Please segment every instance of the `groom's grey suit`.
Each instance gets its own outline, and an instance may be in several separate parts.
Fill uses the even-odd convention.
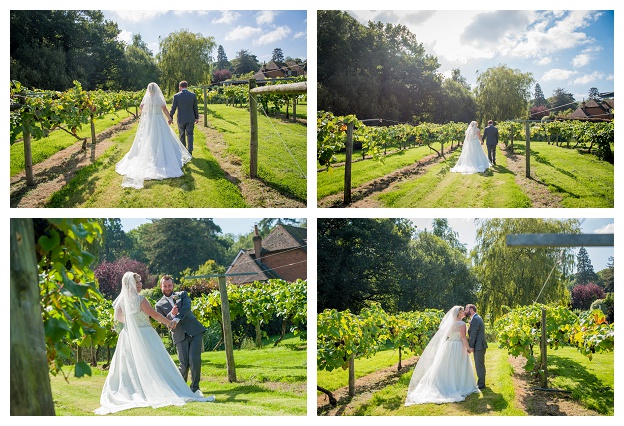
[[[471,318],[470,325],[468,332],[469,337],[468,342],[470,348],[474,349],[474,355],[475,367],[477,375],[477,385],[480,389],[485,387],[485,377],[486,373],[485,362],[485,353],[488,346],[485,337],[485,328],[483,320],[476,312]]]
[[[178,314],[174,317],[169,315],[173,307],[170,301],[164,296],[156,303],[155,307],[156,311],[166,317],[180,319],[172,333],[173,342],[176,346],[180,364],[179,369],[185,381],[188,377],[189,367],[191,374],[191,383],[190,387],[193,392],[199,389],[199,385],[201,370],[201,355],[203,347],[203,334],[206,330],[197,319],[191,311],[191,301],[186,291],[174,292],[172,295],[173,301],[178,307]]]
[[[177,121],[179,132],[179,137],[181,142],[188,150],[192,155],[193,147],[194,133],[193,135],[195,121],[199,119],[197,99],[195,94],[186,89],[182,89],[181,91],[174,95],[170,115],[172,119],[177,109],[178,111]]]
[[[486,127],[483,134],[483,138],[485,141],[488,153],[488,159],[492,164],[496,164],[496,148],[499,142],[499,132],[497,128],[492,124]]]

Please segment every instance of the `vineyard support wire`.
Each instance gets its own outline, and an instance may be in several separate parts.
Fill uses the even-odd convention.
[[[307,177],[305,173],[290,150],[287,146],[279,132],[271,121],[267,113],[262,104],[263,103],[259,103],[260,108],[271,125],[278,136],[280,140],[291,157],[299,169],[301,173],[300,177],[304,178],[302,179],[307,179]]]

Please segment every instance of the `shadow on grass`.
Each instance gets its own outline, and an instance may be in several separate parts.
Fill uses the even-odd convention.
[[[614,406],[614,390],[612,386],[606,385],[598,379],[598,377],[581,364],[565,357],[549,354],[548,359],[548,372],[550,377],[564,377],[572,383],[570,386],[562,386],[567,390],[571,391],[573,399],[578,401],[588,408],[596,411],[601,414],[609,414],[613,412]]]

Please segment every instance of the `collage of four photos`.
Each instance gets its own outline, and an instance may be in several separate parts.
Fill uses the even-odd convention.
[[[260,416],[280,422],[334,416],[476,416],[491,421],[500,416],[603,416],[615,420],[614,225],[616,210],[614,130],[615,32],[615,2],[601,0],[594,11],[574,1],[563,10],[507,10],[484,2],[480,10],[374,9],[348,2],[297,9],[185,10],[127,10],[118,2],[85,9],[7,9],[10,19],[10,190],[5,225],[10,241],[10,388],[8,416],[55,416],[78,421],[83,416]]]

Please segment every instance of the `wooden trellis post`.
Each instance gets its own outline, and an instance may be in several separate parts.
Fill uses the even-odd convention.
[[[353,141],[354,123],[347,123],[347,133],[345,147],[346,151],[345,166],[344,185],[343,196],[343,201],[345,205],[351,204],[351,185],[352,163],[353,145]]]
[[[529,121],[525,121],[525,127],[526,145],[525,152],[526,158],[525,156],[526,166],[526,177],[530,179],[530,126]]]
[[[505,239],[508,247],[568,247],[591,246],[614,246],[614,234],[508,234]],[[540,368],[541,390],[552,390],[547,388],[547,349],[548,345],[546,331],[546,311],[543,307],[541,321],[541,338],[540,343],[541,363]],[[528,135],[527,137],[527,147],[528,145]],[[528,169],[528,159],[527,161],[527,171]]]
[[[257,113],[257,102],[256,95],[269,94],[303,94],[307,93],[307,82],[303,82],[263,86],[261,87],[256,87],[256,80],[252,77],[249,81],[249,99],[250,121],[250,177],[256,178],[258,169],[258,136]]]
[[[254,275],[257,273],[254,272],[250,273],[218,274],[185,277],[185,279],[193,279],[218,277],[219,283],[219,288],[221,303],[223,333],[226,355],[226,362],[229,382],[236,382],[236,372],[233,351],[233,342],[231,324],[229,304],[226,285],[226,276],[235,276]]]

